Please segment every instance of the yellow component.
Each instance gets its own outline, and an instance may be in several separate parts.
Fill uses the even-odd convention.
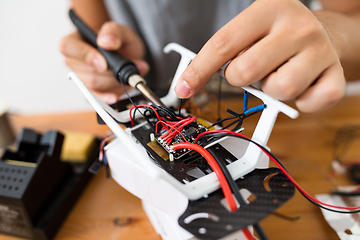
[[[158,143],[156,140],[152,140],[154,141],[148,143],[147,145],[154,151],[162,158],[164,159],[162,160],[168,161],[169,159],[169,153],[159,144]]]
[[[198,119],[196,121],[207,128],[209,130],[214,130],[215,128],[209,124],[209,123],[204,120],[200,118],[196,118]]]
[[[60,157],[61,161],[68,162],[77,162],[81,163],[86,162],[93,147],[95,143],[95,138],[92,134],[76,132],[65,132],[65,136]]]
[[[36,167],[37,165],[36,163],[26,162],[14,160],[5,160],[4,162],[8,163],[6,164],[21,166],[32,167]]]

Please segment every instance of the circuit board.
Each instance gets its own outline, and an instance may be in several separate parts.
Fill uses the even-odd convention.
[[[213,172],[211,168],[205,159],[198,153],[194,151],[189,151],[181,157],[173,161],[169,161],[169,154],[155,139],[151,139],[150,134],[151,136],[152,131],[148,125],[142,125],[144,126],[135,129],[131,131],[134,137],[144,146],[148,153],[150,158],[161,168],[177,179],[179,182],[184,183],[191,182],[197,179],[199,177],[195,177],[190,173],[194,169],[198,169],[203,176]],[[208,148],[217,151],[220,158],[223,163],[227,165],[237,160],[238,159],[218,143]],[[204,126],[208,129],[207,123],[206,122],[203,124],[200,119],[200,125]],[[207,141],[206,140],[200,144],[206,145]]]
[[[176,135],[169,141],[165,141],[162,137],[167,134],[168,134],[168,130],[164,129],[154,136],[157,143],[165,149],[170,156],[170,161],[172,157],[175,159],[179,159],[192,151],[192,150],[188,149],[184,149],[174,150],[171,145],[178,143],[187,142],[195,143],[199,145],[203,144],[199,141],[195,141],[197,137],[198,136],[202,133],[208,131],[208,128],[199,122],[198,121],[194,121],[184,127],[181,131],[175,132]]]

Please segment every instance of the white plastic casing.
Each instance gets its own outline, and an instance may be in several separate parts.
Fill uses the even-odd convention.
[[[113,119],[124,122],[129,121],[129,111],[117,112],[99,99],[88,90],[75,73],[71,72],[69,76],[75,83],[96,111],[117,137],[117,139],[106,146],[106,152],[113,179],[127,190],[144,201],[145,210],[148,214],[161,213],[166,215],[168,219],[157,227],[158,223],[153,222],[154,226],[163,239],[180,240],[190,239],[192,235],[178,226],[177,219],[187,208],[188,200],[196,200],[218,189],[220,185],[215,174],[212,173],[186,184],[180,182],[165,171],[154,164],[149,158],[144,148],[130,135],[130,129],[123,130]],[[252,144],[233,138],[229,138],[220,143],[239,159],[227,166],[232,176],[235,180],[257,168],[266,168],[268,164],[268,158],[259,148]],[[251,139],[261,145],[266,146],[278,113],[282,112],[292,118],[299,116],[297,111],[260,91],[250,86],[243,89],[262,100],[266,106],[261,115],[255,130]],[[161,99],[166,106],[176,106],[179,102],[173,89],[181,74],[196,55],[183,47],[175,43],[170,43],[164,48],[165,52],[175,51],[182,55],[170,89],[167,95]],[[169,227],[165,232],[158,227]],[[234,235],[234,239],[243,234],[239,233]],[[168,223],[169,219],[173,219],[172,224]],[[160,218],[155,221],[164,221]],[[154,216],[148,217],[154,220]],[[170,235],[174,238],[165,237]],[[151,210],[152,206],[156,209]]]

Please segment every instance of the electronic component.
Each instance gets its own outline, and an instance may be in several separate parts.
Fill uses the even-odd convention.
[[[220,137],[225,136],[226,131],[215,130],[208,135],[207,125],[181,116],[169,107],[176,106],[178,100],[173,90],[178,78],[193,58],[195,54],[177,44],[172,43],[165,47],[164,52],[176,51],[181,54],[181,60],[168,94],[162,98],[167,107],[163,107],[147,104],[138,104],[129,110],[118,112],[107,105],[91,93],[74,73],[69,73],[69,78],[73,80],[103,120],[116,135],[117,139],[106,146],[106,154],[112,174],[113,179],[128,191],[142,199],[144,208],[155,228],[164,240],[186,240],[191,239],[195,236],[200,239],[230,238],[243,239],[243,234],[238,229],[253,223],[257,233],[261,232],[256,223],[260,218],[249,221],[248,214],[262,214],[262,218],[266,216],[263,206],[256,208],[256,204],[263,204],[263,194],[256,194],[256,199],[238,210],[233,195],[239,193],[233,185],[235,180],[238,188],[246,188],[253,194],[253,189],[264,184],[263,177],[254,187],[255,181],[249,180],[250,186],[241,185],[242,177],[246,178],[256,168],[266,168],[268,164],[267,154],[262,153],[267,149],[258,147],[266,145],[278,113],[282,112],[290,117],[294,118],[298,115],[297,111],[251,87],[243,87],[246,91],[261,99],[264,103],[262,106],[248,109],[244,107],[244,113],[238,114],[223,120],[232,120],[236,125],[235,130],[239,128],[246,117],[262,110],[262,112],[252,137],[246,141],[235,141],[231,138],[227,139],[220,144],[212,139],[215,133]],[[270,186],[269,201],[275,207],[286,198],[280,199],[284,195],[275,196],[276,187]],[[280,193],[285,187],[291,191],[293,187],[282,174],[278,173],[273,180],[281,176],[279,187]],[[205,206],[212,205],[213,200],[217,203],[209,212],[200,208],[201,203]],[[175,155],[172,148],[182,150],[172,162],[169,156]],[[133,126],[123,130],[115,121]],[[244,216],[236,215],[246,207],[250,210]],[[225,196],[225,203],[231,210],[230,212],[220,202]],[[227,215],[236,216],[236,220],[229,220]],[[256,142],[259,146],[249,144],[248,140]],[[214,218],[199,219],[211,214]],[[244,225],[232,226],[242,220]],[[249,235],[248,229],[244,227],[243,231]],[[260,173],[255,173],[254,178],[258,177]],[[240,203],[241,196],[235,199]],[[216,220],[209,225],[205,223]],[[138,122],[137,118],[144,118]],[[221,231],[216,230],[221,226]],[[201,146],[207,146],[206,150]],[[244,200],[249,196],[243,196]],[[184,226],[180,221],[184,220]],[[207,135],[200,139],[203,134]],[[184,212],[187,207],[189,211]]]
[[[192,151],[190,149],[186,149],[174,150],[172,146],[174,144],[184,142],[190,142],[194,143],[195,140],[198,135],[208,130],[206,127],[194,119],[194,120],[185,126],[180,130],[176,128],[170,129],[163,129],[160,133],[155,135],[155,139],[158,143],[160,145],[170,154],[175,158],[173,159],[179,159],[187,154]],[[201,141],[197,141],[196,144],[202,145]]]
[[[139,128],[134,128],[130,133],[136,138],[139,143],[143,145],[154,162],[169,174],[175,178],[181,183],[187,183],[192,182],[201,177],[198,176],[205,176],[213,172],[211,168],[205,159],[201,155],[194,151],[188,154],[186,154],[177,160],[173,161],[169,161],[169,153],[155,140],[151,141],[150,137],[152,130],[146,124]],[[237,158],[222,146],[220,144],[216,144],[210,147],[218,152],[224,164],[227,165],[232,162],[237,160]],[[198,172],[197,177],[193,174],[191,174],[195,168]]]
[[[45,240],[52,239],[86,185],[93,175],[86,170],[98,155],[99,140],[94,144],[85,163],[72,164],[60,161],[60,156],[63,143],[64,135],[56,131],[49,131],[41,135],[30,129],[23,129],[17,140],[17,151],[6,150],[0,160],[0,233],[26,238],[41,240]]]

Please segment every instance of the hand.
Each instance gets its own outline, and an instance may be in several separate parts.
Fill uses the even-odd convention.
[[[177,95],[182,98],[188,98],[201,90],[205,85],[210,77],[226,63],[231,60],[224,73],[228,82],[235,86],[246,86],[261,80],[262,88],[265,93],[279,100],[287,100],[294,99],[299,110],[305,112],[314,112],[330,106],[336,102],[343,96],[345,89],[345,78],[336,47],[325,28],[312,12],[308,9],[298,0],[257,0],[248,8],[238,15],[216,33],[204,46],[181,76],[175,88]]]
[[[120,83],[116,80],[112,71],[108,69],[107,62],[100,52],[84,41],[78,32],[76,32],[64,37],[60,43],[60,50],[65,57],[65,62],[78,76],[90,90],[107,103],[111,104],[117,101],[119,96],[123,93],[123,89]],[[118,25],[113,22],[106,22],[101,28],[98,34],[97,42],[98,46],[107,50],[117,50],[126,58],[131,59],[137,67],[141,75],[144,75],[148,72],[149,68],[148,64],[142,59],[144,56],[144,45],[142,41],[132,30],[125,26]]]

